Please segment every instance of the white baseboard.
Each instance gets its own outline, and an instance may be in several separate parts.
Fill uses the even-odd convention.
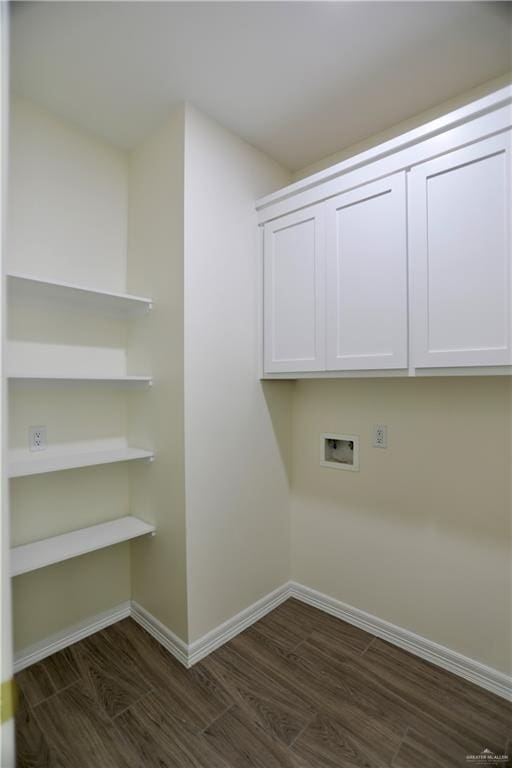
[[[287,599],[290,595],[289,584],[285,584],[259,600],[196,641],[188,645],[148,611],[135,601],[127,601],[109,610],[85,620],[20,651],[15,655],[14,668],[15,673],[65,648],[110,625],[130,616],[163,646],[181,663],[188,668],[241,632]]]
[[[186,667],[190,667],[189,658],[188,645],[148,611],[135,601],[131,601],[131,617],[153,637],[180,662]]]
[[[176,635],[143,607],[134,601],[128,601],[20,651],[15,657],[14,671],[17,672],[74,643],[124,618],[130,616],[186,667],[190,667],[246,629],[290,597],[295,598],[362,629],[380,638],[463,678],[505,699],[512,701],[512,677],[418,635],[296,582],[288,582],[262,598],[189,645]]]
[[[297,583],[290,582],[290,596],[317,608],[366,631],[382,639],[484,688],[501,697],[512,701],[512,677],[505,674],[398,626],[392,624],[326,595]]]
[[[105,611],[50,636],[39,642],[25,648],[14,655],[14,672],[16,673],[29,666],[91,635],[100,630],[130,616],[131,612],[130,601],[126,601],[110,609]]]
[[[262,598],[190,644],[185,643],[182,639],[177,636],[148,611],[132,600],[132,618],[138,623],[164,647],[180,662],[186,667],[189,668],[253,624],[290,597],[290,584],[286,583]]]
[[[212,652],[246,629],[290,597],[290,584],[287,583],[268,594],[189,645],[188,650],[188,666],[193,665]]]

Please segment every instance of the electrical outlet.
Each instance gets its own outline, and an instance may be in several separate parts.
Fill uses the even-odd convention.
[[[46,426],[30,426],[29,429],[29,447],[30,451],[41,451],[46,449],[47,443]]]
[[[382,424],[378,424],[374,426],[373,441],[373,446],[377,448],[387,448],[387,426]]]

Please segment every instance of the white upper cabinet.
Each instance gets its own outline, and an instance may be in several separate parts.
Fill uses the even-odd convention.
[[[264,372],[322,371],[325,365],[324,285],[323,205],[315,205],[303,210],[280,218],[265,225],[264,239]]]
[[[405,171],[369,184],[329,199],[325,204],[326,260],[326,370],[398,369],[407,367],[407,254],[406,231],[406,192]]]
[[[510,132],[507,131],[414,167],[409,175],[409,248],[411,283],[412,364],[416,367],[487,366],[508,365],[512,364],[510,330],[511,261],[510,238],[511,203],[510,196],[511,156]]]
[[[512,210],[511,187],[512,163],[512,84],[446,115],[260,199],[256,205],[258,223],[264,227],[264,376],[271,378],[367,376],[496,375],[512,375]]]

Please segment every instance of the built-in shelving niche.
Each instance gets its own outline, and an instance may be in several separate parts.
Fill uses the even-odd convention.
[[[155,527],[135,517],[127,516],[119,519],[85,528],[31,543],[11,548],[11,561],[10,566],[11,576],[16,576],[94,551],[155,532]]]
[[[155,533],[154,526],[133,516],[124,517],[11,548],[10,576],[16,576],[97,550],[139,537]],[[33,275],[10,272],[6,275],[9,301],[28,300],[60,302],[67,308],[77,308],[124,317],[148,313],[152,308],[151,298],[115,292],[46,279]],[[63,447],[27,455],[19,451],[9,452],[8,471],[9,478],[20,478],[35,475],[120,462],[140,460],[153,461],[153,451],[131,446],[122,446],[108,449]],[[14,386],[18,382],[115,384],[152,385],[152,376],[137,375],[67,374],[38,371],[29,373],[10,370],[7,377]]]

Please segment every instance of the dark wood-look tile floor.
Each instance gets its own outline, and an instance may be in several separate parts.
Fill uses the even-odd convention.
[[[486,748],[503,755],[512,737],[512,704],[341,621],[291,599],[188,671],[129,618],[17,674],[21,700],[17,720],[18,768],[461,768],[472,764],[465,758]]]

